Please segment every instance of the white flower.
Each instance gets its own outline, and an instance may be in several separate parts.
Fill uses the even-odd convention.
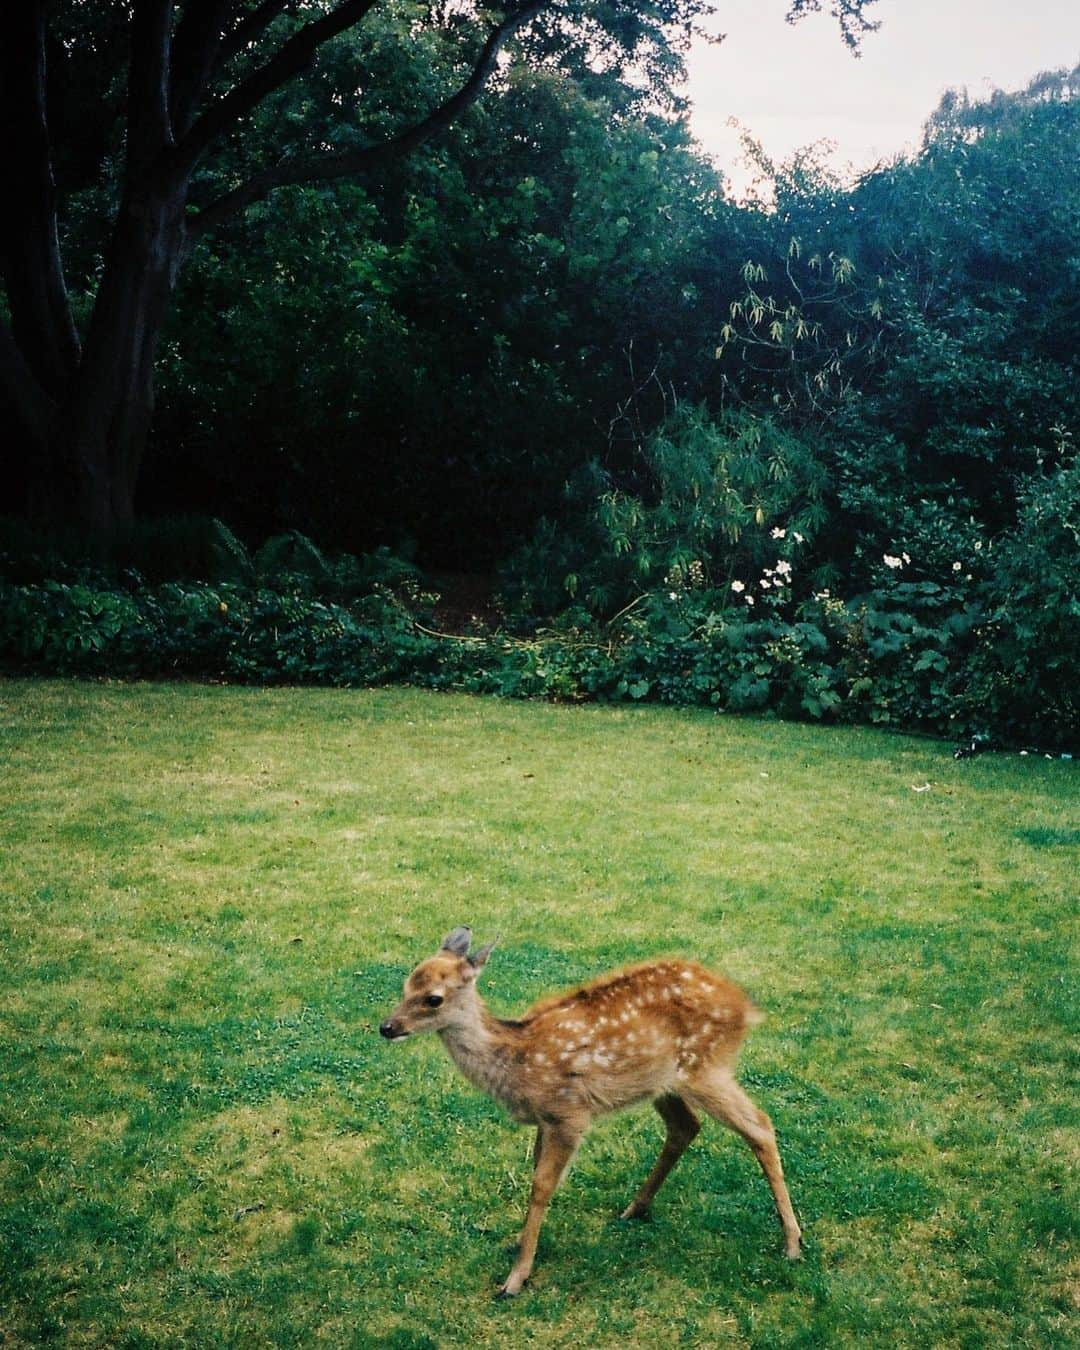
[[[789,576],[792,570],[789,562],[785,560],[779,560],[776,565],[775,572],[782,576]]]
[[[798,531],[793,532],[793,537],[796,542],[800,544],[805,542],[804,536],[802,536]]]
[[[960,561],[955,561],[952,566],[952,570],[955,572],[962,570],[962,565]]]
[[[771,538],[776,539],[783,539],[786,535],[786,530],[775,526],[771,531]]]
[[[909,565],[911,563],[911,559],[909,554],[904,551],[901,555],[902,560],[905,565]]]
[[[745,589],[745,584],[739,580],[734,580],[731,584],[731,590],[737,593],[742,593]]]
[[[752,606],[755,602],[755,596],[747,594],[745,598],[747,604]]]
[[[769,580],[763,577],[760,582],[761,587],[767,589],[771,587],[773,583]]]
[[[669,599],[673,601],[677,600],[678,596],[677,592],[671,591],[669,594]]]
[[[984,543],[980,540],[976,540],[974,544],[975,551],[981,551]]]
[[[883,558],[885,565],[891,569],[901,568],[904,564],[902,558],[884,554]]]

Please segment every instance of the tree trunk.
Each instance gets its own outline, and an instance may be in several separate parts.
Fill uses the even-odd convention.
[[[154,365],[157,341],[175,279],[184,242],[186,182],[145,189],[123,203],[106,262],[102,284],[81,361],[68,401],[55,426],[56,453],[67,459],[73,471],[74,505],[77,518],[96,532],[109,534],[133,521],[135,490],[154,407]]]
[[[153,410],[153,370],[156,345],[184,243],[186,199],[192,164],[180,165],[170,158],[175,146],[167,108],[173,0],[139,0],[132,10],[125,185],[85,343],[80,347],[68,301],[58,245],[57,197],[46,113],[47,0],[27,0],[16,7],[0,53],[0,112],[12,135],[11,194],[0,217],[0,266],[9,314],[0,313],[0,405],[11,417],[32,465],[22,476],[31,514],[48,519],[69,519],[105,536],[132,522],[136,482]]]

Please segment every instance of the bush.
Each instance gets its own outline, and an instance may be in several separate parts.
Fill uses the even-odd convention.
[[[995,546],[993,570],[984,588],[985,614],[966,674],[970,721],[976,705],[984,711],[988,726],[1001,736],[1052,747],[1075,743],[1080,722],[1080,463],[1071,457],[1053,473],[1034,477],[1021,492],[1018,524]]]
[[[954,583],[906,579],[886,565],[875,588],[847,602],[822,590],[796,603],[780,559],[738,590],[701,586],[688,573],[679,587],[650,591],[605,625],[577,612],[528,640],[496,634],[470,639],[438,638],[416,619],[428,600],[410,574],[401,574],[398,590],[374,581],[366,592],[341,601],[313,594],[313,578],[296,575],[279,586],[194,583],[132,584],[126,591],[55,581],[37,585],[0,584],[0,660],[9,668],[81,675],[212,678],[241,682],[371,686],[394,682],[512,697],[668,703],[799,718],[865,721],[962,737],[978,734],[1055,749],[1076,749],[1077,563],[1062,559],[1055,530],[1074,536],[1077,500],[1075,474],[1034,489],[1016,536],[1000,542],[988,581],[964,572]],[[1059,561],[1039,568],[1033,533]],[[355,585],[364,569],[358,561],[352,571]]]
[[[825,486],[820,461],[804,439],[774,419],[742,411],[724,413],[714,420],[702,407],[684,407],[675,412],[644,444],[640,465],[622,483],[593,463],[572,478],[558,522],[542,521],[531,540],[513,555],[503,573],[503,589],[512,612],[530,615],[559,613],[571,600],[593,616],[608,616],[651,588],[722,585],[735,577],[758,573],[776,554],[773,532],[781,521],[801,539],[811,537],[825,521],[822,502]]]
[[[158,587],[144,585],[129,594],[76,583],[48,582],[40,586],[0,584],[0,659],[17,669],[36,669],[63,674],[148,677],[172,676],[229,679],[247,683],[312,683],[366,685],[406,678],[412,670],[423,670],[424,655],[434,641],[417,631],[411,614],[391,591],[382,588],[347,606],[315,598],[299,587],[284,589],[172,582]]]

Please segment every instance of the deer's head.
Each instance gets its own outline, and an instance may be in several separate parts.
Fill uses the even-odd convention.
[[[419,964],[406,979],[401,1003],[379,1027],[381,1035],[388,1039],[397,1039],[423,1031],[436,1031],[453,1025],[469,1008],[474,992],[474,982],[496,943],[492,942],[470,953],[471,929],[463,925],[454,929],[445,938],[439,951]]]

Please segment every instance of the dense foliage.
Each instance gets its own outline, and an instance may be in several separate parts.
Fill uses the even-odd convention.
[[[672,566],[660,591],[647,592],[604,624],[577,609],[529,638],[498,631],[449,636],[432,628],[434,595],[424,592],[418,572],[390,555],[328,558],[300,534],[273,537],[252,557],[226,528],[217,524],[203,543],[220,580],[152,582],[130,565],[111,575],[79,567],[63,580],[23,575],[7,556],[8,580],[0,580],[0,659],[10,668],[97,676],[211,678],[237,682],[365,686],[401,682],[437,689],[564,700],[649,701],[822,720],[860,720],[960,737],[1071,752],[1080,747],[1076,681],[1080,644],[1076,598],[1080,579],[1080,469],[1075,465],[1039,485],[1025,501],[1021,521],[980,569],[944,583],[900,579],[903,558],[887,558],[878,585],[846,601],[825,589],[797,602],[794,581],[805,536],[773,527],[769,563],[718,590],[697,560]],[[39,558],[39,569],[50,576],[64,569]],[[179,552],[170,552],[174,570],[186,570]]]
[[[681,106],[676,89],[695,22],[712,11],[707,0],[658,0],[627,7],[600,0],[523,0],[498,7],[411,0],[131,0],[121,7],[98,0],[25,0],[0,18],[0,111],[11,146],[6,210],[0,216],[0,410],[13,425],[23,491],[37,515],[80,523],[104,537],[131,524],[155,407],[160,341],[178,277],[195,246],[274,198],[281,188],[360,181],[388,219],[398,211],[397,167],[460,122],[491,85],[505,84],[517,65],[563,75],[588,98],[604,97],[620,118],[648,109],[669,116]],[[830,0],[843,32],[852,43],[867,25],[861,11],[874,0]],[[821,8],[821,0],[792,0],[792,15]]]
[[[829,561],[843,574],[885,551],[897,531],[933,532],[938,513],[974,517],[991,535],[1014,522],[1021,479],[1057,461],[1058,429],[1075,432],[1077,409],[1076,219],[1080,218],[1080,107],[1066,75],[980,105],[948,100],[930,122],[924,151],[843,188],[807,158],[772,172],[775,210],[733,205],[677,120],[617,111],[610,99],[588,97],[565,72],[525,68],[437,149],[402,166],[385,205],[360,188],[295,189],[192,257],[176,311],[144,500],[147,509],[212,511],[253,537],[292,527],[338,547],[415,546],[425,561],[478,570],[504,559],[545,518],[591,553],[594,544],[580,508],[613,494],[653,505],[660,488],[649,437],[671,411],[702,407],[721,432],[729,414],[772,418],[765,440],[781,435],[800,471]],[[543,580],[565,599],[567,567]]]
[[[929,120],[922,150],[843,186],[807,153],[780,167],[760,159],[769,201],[730,202],[719,174],[692,145],[659,66],[646,96],[623,64],[586,70],[568,47],[521,62],[439,142],[371,181],[284,189],[194,250],[170,319],[149,465],[141,489],[144,511],[220,515],[252,549],[270,534],[291,539],[292,561],[232,544],[171,561],[161,526],[155,560],[129,559],[127,573],[26,564],[34,549],[9,538],[0,630],[6,659],[50,669],[356,684],[395,679],[518,695],[647,699],[879,722],[1051,747],[1075,746],[1080,722],[1080,475],[1074,442],[1080,413],[1080,252],[1080,105],[1077,72],[1043,76],[1024,91],[975,103],[950,95]],[[420,570],[388,559],[387,549],[420,565],[499,574],[503,623],[496,636],[436,637]],[[248,151],[339,114],[328,71],[263,107],[250,128]],[[388,18],[370,97],[391,120],[408,79],[434,78],[422,45],[401,45]],[[94,188],[73,199],[71,238],[92,277]],[[303,536],[347,559],[330,565]]]
[[[364,188],[290,191],[191,258],[179,295],[145,493],[148,508],[220,512],[247,534],[292,527],[352,549],[414,541],[426,559],[470,567],[487,566],[558,502],[562,484],[584,456],[605,451],[614,412],[655,364],[688,305],[692,250],[719,204],[719,180],[691,149],[681,123],[617,115],[609,101],[588,98],[559,71],[525,71],[512,77],[498,104],[477,111],[439,151],[407,163],[393,189],[393,209],[380,211]],[[666,377],[676,376],[675,349],[664,357]]]

